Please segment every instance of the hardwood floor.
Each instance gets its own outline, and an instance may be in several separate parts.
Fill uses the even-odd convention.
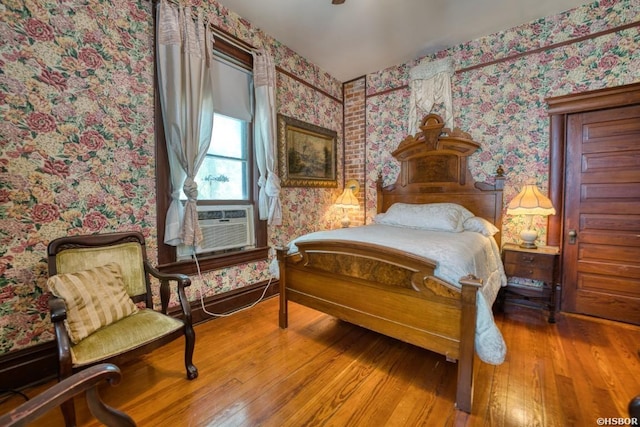
[[[509,306],[506,314],[497,314],[496,319],[508,346],[507,360],[500,366],[491,366],[476,360],[474,407],[471,416],[454,409],[456,367],[441,356],[360,328],[292,303],[290,307],[290,328],[280,331],[277,320],[278,299],[272,298],[247,311],[196,326],[197,339],[195,361],[201,375],[194,381],[186,381],[183,363],[183,342],[177,341],[143,358],[122,366],[123,380],[117,387],[101,387],[101,395],[108,404],[125,411],[141,426],[449,426],[595,426],[598,417],[626,417],[627,404],[633,396],[640,394],[640,327],[586,317],[559,314],[556,325],[548,324],[544,312]],[[98,425],[90,418],[83,396],[76,399],[79,423],[86,426]],[[58,409],[39,420],[34,426],[64,425]],[[1,414],[21,403],[19,396],[6,397],[0,404]],[[52,383],[23,391],[32,397]]]

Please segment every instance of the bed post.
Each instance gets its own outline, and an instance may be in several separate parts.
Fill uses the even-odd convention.
[[[475,339],[477,309],[476,305],[477,291],[482,286],[482,281],[474,276],[470,275],[460,279],[460,283],[462,287],[461,304],[461,322],[460,357],[458,363],[458,372],[456,398],[456,405],[458,409],[471,414],[473,394],[473,369],[475,349],[474,343]]]
[[[379,173],[376,182],[376,213],[382,213],[383,211],[383,180],[382,173]]]
[[[277,258],[279,270],[279,291],[280,295],[279,326],[282,330],[288,328],[288,307],[286,295],[286,279],[285,258],[288,252],[288,247],[276,247]]]

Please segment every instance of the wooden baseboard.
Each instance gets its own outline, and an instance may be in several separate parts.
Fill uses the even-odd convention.
[[[248,286],[209,297],[204,297],[204,307],[200,300],[191,302],[192,321],[194,325],[200,323],[217,318],[207,313],[223,314],[227,314],[248,306],[259,300],[263,293],[265,299],[273,296],[279,293],[279,284],[276,280],[269,282],[264,282]],[[176,316],[181,312],[176,306],[169,314]],[[268,289],[265,289],[268,285]]]
[[[57,373],[57,355],[56,346],[54,341],[50,341],[19,350],[10,352],[0,356],[0,392],[5,392],[19,389],[46,381],[56,377]]]
[[[13,390],[19,390],[55,378],[57,374],[57,358],[55,342],[51,341],[39,344],[20,350],[10,352],[0,356],[0,394]],[[204,309],[200,300],[191,302],[192,318],[194,324],[205,322],[217,318],[206,313],[205,310],[212,313],[229,313],[250,305],[259,299],[264,294],[265,299],[278,294],[278,281],[260,283],[210,297],[204,298]],[[179,309],[170,310],[170,315],[178,315]]]

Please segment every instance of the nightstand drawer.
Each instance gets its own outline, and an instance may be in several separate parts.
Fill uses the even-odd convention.
[[[551,259],[551,265],[547,267],[543,267],[538,264],[533,264],[529,265],[523,264],[505,263],[504,266],[506,276],[511,276],[536,280],[547,282],[553,282],[553,259]]]
[[[555,256],[551,256],[541,253],[539,254],[528,252],[505,251],[504,256],[505,268],[507,264],[518,264],[521,266],[529,266],[544,270],[546,269],[553,270],[555,260]]]

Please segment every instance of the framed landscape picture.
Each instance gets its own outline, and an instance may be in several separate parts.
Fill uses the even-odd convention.
[[[337,147],[337,132],[297,120],[283,115],[278,115],[278,149],[279,169],[282,186],[299,187],[337,187],[337,163],[336,155]]]

